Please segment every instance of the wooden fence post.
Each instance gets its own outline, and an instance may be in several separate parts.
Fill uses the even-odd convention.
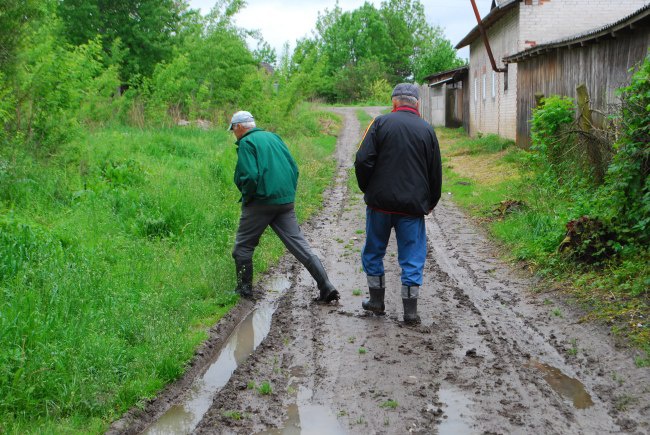
[[[577,92],[579,116],[579,124],[580,130],[584,132],[582,139],[591,165],[594,170],[594,175],[597,183],[601,183],[604,178],[603,160],[601,151],[597,142],[594,138],[593,133],[592,112],[590,106],[590,102],[587,88],[585,84],[581,84],[576,88]]]

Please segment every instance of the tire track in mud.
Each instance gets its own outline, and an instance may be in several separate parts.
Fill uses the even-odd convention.
[[[365,209],[361,195],[348,191],[347,178],[362,131],[353,108],[337,108],[345,122],[335,153],[338,165],[335,181],[326,193],[322,212],[302,228],[342,296],[340,303],[324,306],[311,302],[317,291],[311,276],[290,256],[285,256],[267,279],[283,278],[292,284],[281,297],[268,335],[252,355],[235,370],[194,432],[222,434],[274,434],[313,433],[391,434],[412,433],[464,434],[469,433],[648,433],[650,409],[650,378],[648,370],[634,367],[632,351],[617,348],[615,340],[601,327],[577,323],[582,314],[563,304],[559,296],[531,294],[537,282],[498,260],[493,246],[445,195],[433,214],[427,217],[428,254],[419,306],[423,324],[413,329],[401,323],[400,275],[393,236],[386,255],[386,316],[365,315],[360,302],[367,294],[365,276],[360,269],[360,251],[364,243]],[[580,393],[580,384],[568,382],[569,377],[581,380],[594,405],[580,410],[560,393]],[[560,369],[567,377],[548,378],[550,366]],[[550,316],[549,300],[564,313],[562,317]],[[258,388],[265,381],[272,386],[271,394],[262,394]],[[378,116],[380,108],[367,108],[369,115]],[[584,394],[577,397],[586,403]]]

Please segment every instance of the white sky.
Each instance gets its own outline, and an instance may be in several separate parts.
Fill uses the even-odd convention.
[[[331,9],[335,6],[335,0],[247,0],[247,5],[235,18],[237,25],[247,29],[259,29],[265,40],[281,54],[283,44],[288,41],[293,49],[296,40],[305,36],[310,36],[316,22],[319,10]],[[421,0],[428,22],[433,25],[439,25],[444,28],[446,36],[455,46],[477,23],[473,12],[470,0]],[[192,9],[200,9],[203,14],[210,11],[215,4],[215,0],[188,0]],[[361,6],[365,0],[339,0],[339,4],[344,11],[353,10]],[[491,0],[475,0],[482,18],[489,12]],[[460,58],[469,58],[469,53],[467,47],[459,51]],[[367,0],[377,7],[381,4],[381,0]]]

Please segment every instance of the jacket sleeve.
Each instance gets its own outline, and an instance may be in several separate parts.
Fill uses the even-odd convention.
[[[365,192],[369,184],[373,174],[377,157],[376,130],[376,119],[375,117],[368,127],[360,143],[356,156],[354,165],[355,167],[355,172],[359,188],[363,192]]]
[[[442,176],[442,172],[441,157],[439,145],[435,131],[432,131],[433,143],[433,150],[429,173],[430,180],[429,180],[431,208],[433,210],[441,198]]]
[[[242,195],[242,202],[246,204],[251,201],[256,193],[259,175],[256,152],[253,146],[247,142],[243,142],[239,144],[238,157],[235,173],[235,182]]]

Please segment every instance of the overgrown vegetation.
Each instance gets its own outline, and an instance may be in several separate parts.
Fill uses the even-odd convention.
[[[332,114],[316,112],[306,106],[286,73],[269,74],[258,62],[274,58],[267,45],[251,52],[244,39],[251,33],[233,26],[232,16],[244,6],[240,0],[221,0],[206,18],[188,9],[184,1],[148,0],[137,2],[71,1],[3,1],[0,12],[0,433],[100,433],[127,409],[142,403],[179,375],[210,327],[235,304],[233,267],[230,252],[239,215],[238,193],[231,180],[235,162],[234,137],[225,131],[226,120],[236,108],[252,110],[261,126],[282,133],[301,169],[297,205],[298,218],[302,221],[320,207],[323,191],[332,178],[334,166],[331,156],[340,122]],[[281,256],[284,248],[275,236],[265,236],[254,260],[258,274]]]
[[[526,261],[532,268],[568,289],[587,308],[587,317],[604,321],[650,355],[649,293],[650,283],[650,255],[648,250],[650,217],[649,147],[650,125],[650,59],[646,59],[634,75],[630,85],[621,90],[622,104],[620,112],[604,120],[600,127],[606,132],[584,132],[580,124],[580,113],[568,98],[550,97],[535,111],[533,119],[533,145],[530,151],[492,145],[489,136],[473,140],[456,131],[440,130],[445,172],[445,190],[487,224],[494,235],[508,246],[516,259]],[[601,147],[603,136],[614,139],[601,155],[608,166],[601,181],[595,175],[586,140],[595,139]],[[648,356],[636,360],[639,365],[648,365]]]
[[[292,76],[301,78],[303,95],[308,98],[320,98],[330,102],[349,102],[362,101],[386,104],[390,103],[390,91],[396,83],[414,79],[419,82],[428,75],[459,66],[463,63],[457,56],[450,41],[446,39],[442,28],[429,25],[426,21],[423,4],[418,0],[384,0],[378,9],[369,2],[352,11],[344,12],[338,4],[331,10],[326,10],[319,16],[314,37],[299,41],[292,57],[287,59],[287,66]]]

